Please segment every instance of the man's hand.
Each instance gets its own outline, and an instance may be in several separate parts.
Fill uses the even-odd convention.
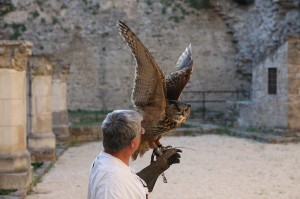
[[[179,153],[183,152],[179,149],[173,148],[169,148],[171,149],[167,149],[162,152],[163,154],[161,156],[157,156],[157,160],[152,163],[152,164],[156,164],[162,171],[162,172],[166,170],[173,164],[175,164],[180,163],[180,159],[181,157]]]
[[[157,156],[157,160],[156,161],[152,161],[150,165],[146,167],[138,173],[137,174],[138,176],[144,180],[147,184],[147,186],[150,193],[153,190],[154,186],[159,175],[163,173],[166,170],[173,164],[181,163],[180,162],[181,155],[179,153],[183,152],[179,149],[173,148],[168,148],[170,149],[163,150],[162,153],[164,153],[160,156]]]

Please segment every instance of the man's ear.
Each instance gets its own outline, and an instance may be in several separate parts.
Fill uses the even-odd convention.
[[[136,144],[134,140],[134,139],[130,141],[130,147],[133,148],[134,148]]]

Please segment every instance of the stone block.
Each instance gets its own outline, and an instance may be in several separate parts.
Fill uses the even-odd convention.
[[[0,126],[5,124],[5,119],[6,121],[5,117],[4,110],[4,102],[2,101],[5,101],[0,99]]]
[[[0,99],[21,99],[25,97],[25,71],[18,71],[11,69],[6,69],[6,68],[0,70]]]
[[[300,117],[289,117],[288,122],[288,128],[293,129],[300,129]]]
[[[32,181],[32,174],[30,168],[29,170],[25,172],[15,173],[1,173],[0,171],[0,189],[25,189],[30,186],[30,185]]]
[[[52,83],[52,106],[53,112],[57,112],[64,111],[67,109],[67,87],[66,82],[63,82],[59,80],[53,80]]]
[[[56,136],[56,143],[59,144],[68,144],[70,142],[70,138],[69,125],[54,125],[53,128],[53,132]]]
[[[53,112],[52,111],[52,107],[51,105],[52,97],[50,96],[39,96],[33,95],[31,101],[32,99],[32,114],[49,113]]]
[[[29,155],[28,151],[24,151],[26,152],[12,153],[8,152],[8,153],[1,152],[0,155],[0,165],[1,165],[0,169],[0,173],[13,173],[26,172],[31,166],[30,157],[30,153]]]
[[[30,152],[33,150],[37,151],[38,150],[51,149],[55,149],[56,144],[55,140],[55,136],[51,131],[50,133],[46,133],[40,134],[30,133],[28,136],[28,148]]]
[[[300,129],[300,98],[299,96],[289,97],[288,115],[288,128],[295,129]]]
[[[29,15],[28,11],[14,11],[16,12],[11,12],[6,15],[5,14],[4,21],[9,24],[16,23],[25,23],[27,18],[28,18],[28,13]]]
[[[291,95],[299,95],[300,82],[300,78],[289,78],[288,83],[288,94]]]
[[[242,102],[238,102],[237,105],[237,109],[239,113],[239,118],[237,120],[238,126],[241,127],[246,127],[253,126],[253,114],[254,104],[250,101],[246,101]]]
[[[287,57],[289,65],[290,64],[296,64],[300,65],[300,50],[292,49],[294,50],[289,50],[288,53]]]
[[[45,161],[50,161],[52,162],[56,160],[56,152],[55,147],[54,149],[50,149],[36,150],[32,150],[30,151],[31,155],[31,159],[32,163],[41,163]]]
[[[93,141],[97,140],[102,139],[102,134],[101,127],[99,126],[96,126],[92,127],[74,127],[70,128],[70,132],[71,142],[82,142]]]
[[[21,152],[25,150],[26,148],[26,143],[25,126],[0,126],[0,152],[8,153],[13,152]]]
[[[33,76],[32,78],[31,87],[32,91],[31,91],[33,96],[52,96],[52,77],[50,76]]]
[[[52,114],[50,113],[43,113],[45,114],[32,115],[31,120],[31,132],[34,133],[39,134],[52,132]]]
[[[32,175],[31,166],[30,155],[27,150],[25,152],[19,153],[0,153],[0,189],[20,189],[26,191],[29,187],[32,181]]]
[[[30,133],[28,136],[28,149],[31,155],[31,158],[32,162],[43,162],[48,160],[53,161],[54,161],[56,157],[56,153],[55,148],[56,144],[55,135],[51,132],[49,133],[38,134]]]
[[[0,121],[0,127],[1,125],[10,126],[17,126],[24,125],[26,124],[26,120],[25,109],[26,111],[25,103],[25,99],[23,98],[19,99],[1,100],[0,101],[0,102],[2,105],[2,114]]]
[[[68,125],[69,123],[68,117],[68,113],[67,110],[63,110],[65,111],[55,112],[53,111],[52,115],[53,125]]]

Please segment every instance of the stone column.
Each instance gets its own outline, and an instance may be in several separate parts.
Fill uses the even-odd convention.
[[[31,184],[31,164],[30,155],[27,150],[26,141],[26,68],[28,57],[31,53],[32,44],[30,42],[22,41],[0,41],[0,189],[17,189],[24,190]]]
[[[30,113],[30,131],[28,135],[28,149],[31,154],[31,158],[32,162],[43,162],[47,160],[54,161],[56,157],[56,145],[55,136],[52,131],[52,76],[53,68],[47,56],[45,55],[34,55],[30,58],[28,70],[30,74]]]
[[[56,140],[58,144],[68,144],[70,140],[69,125],[68,115],[67,98],[67,76],[69,72],[69,67],[64,63],[60,60],[57,59],[52,61],[54,68],[53,78],[52,83],[53,87],[52,94],[52,100],[53,122],[53,132],[54,132],[56,136]]]

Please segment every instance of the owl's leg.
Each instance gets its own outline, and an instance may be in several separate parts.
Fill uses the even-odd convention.
[[[153,154],[157,156],[161,156],[163,153],[161,150],[162,145],[161,145],[157,146],[157,147],[153,149]]]
[[[168,149],[170,149],[173,147],[171,145],[165,146],[163,146],[158,140],[156,146],[158,147],[154,148],[154,153],[158,156],[162,155],[164,152],[165,151]]]
[[[157,156],[161,156],[167,149],[169,149],[173,147],[169,145],[165,147],[166,146],[163,146],[160,142],[161,137],[162,139],[162,135],[158,137],[157,137],[153,142],[149,144],[152,149],[153,147],[153,153],[151,153]]]
[[[152,156],[153,154],[157,156],[161,156],[163,153],[164,152],[160,150],[162,146],[162,144],[158,141],[160,140],[162,136],[159,136],[155,138],[156,139],[151,141],[153,142],[149,143],[150,148],[153,148],[153,151]]]

